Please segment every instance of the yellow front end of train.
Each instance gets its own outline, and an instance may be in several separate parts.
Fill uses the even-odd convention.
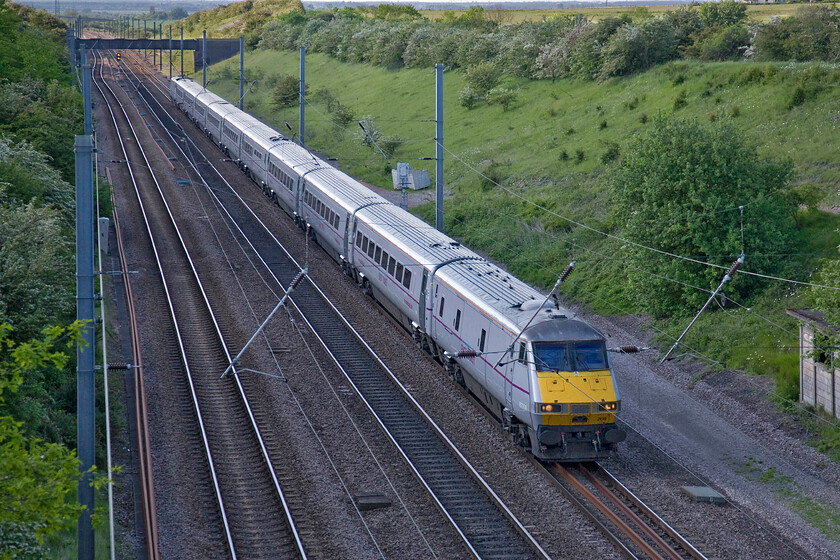
[[[625,439],[626,433],[615,425],[616,414],[620,409],[620,397],[609,362],[604,340],[585,340],[556,342],[536,341],[532,343],[535,384],[533,410],[534,430],[539,447],[536,454],[545,460],[568,461],[585,461],[607,457],[616,444]]]

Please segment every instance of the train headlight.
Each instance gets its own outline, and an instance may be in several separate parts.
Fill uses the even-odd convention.
[[[567,405],[560,403],[535,403],[537,413],[568,413]]]
[[[604,411],[613,412],[618,412],[620,407],[618,402],[603,402],[599,404],[599,408]]]

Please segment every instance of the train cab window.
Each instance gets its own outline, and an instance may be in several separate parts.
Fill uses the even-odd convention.
[[[367,252],[368,244],[369,241],[368,238],[363,236],[362,239],[362,243],[361,245],[362,251],[366,253]]]
[[[360,248],[362,247],[362,240],[363,236],[362,236],[361,232],[357,232],[356,239],[356,246]]]
[[[520,342],[519,348],[519,352],[518,361],[523,364],[527,363],[526,362],[526,346],[524,342]]]
[[[593,341],[589,342],[578,342],[574,344],[575,367],[575,371],[603,370],[608,368],[607,362],[605,345],[603,341]]]
[[[444,308],[445,304],[445,298],[441,297],[439,309],[439,316],[442,317],[443,317]]]
[[[380,262],[381,258],[382,251],[380,247],[376,247],[376,249],[374,259],[375,262],[378,263]]]
[[[538,371],[554,371],[558,372],[565,371],[572,371],[570,358],[569,345],[564,342],[538,342],[534,344],[534,356],[536,367]]]
[[[404,271],[404,276],[403,274],[402,282],[405,288],[410,289],[411,277],[412,275],[410,270],[406,268]]]
[[[403,272],[404,269],[402,264],[398,263],[396,265],[396,270],[395,277],[397,281],[398,282],[402,282]]]
[[[479,343],[479,351],[483,352],[485,347],[486,337],[486,330],[482,329],[480,338]]]
[[[396,260],[392,257],[390,257],[388,263],[388,272],[392,277],[395,273],[396,265]]]
[[[461,315],[461,310],[459,309],[460,310],[456,310],[456,314],[454,324],[455,330],[457,331],[459,330]]]

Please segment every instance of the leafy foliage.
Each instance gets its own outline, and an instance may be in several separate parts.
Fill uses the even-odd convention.
[[[72,526],[83,509],[72,499],[79,475],[78,462],[72,451],[60,444],[48,443],[26,435],[21,428],[22,424],[9,415],[0,415],[0,495],[4,496],[0,503],[0,557],[45,557],[41,548],[43,537]],[[41,337],[26,343],[16,344],[10,339],[11,327],[0,323],[0,414],[5,411],[5,401],[8,396],[17,392],[25,379],[46,368],[65,368],[68,360],[65,351],[70,349],[80,340],[81,324],[75,323],[68,328],[47,328]]]
[[[4,0],[0,0],[0,66],[3,70],[0,76],[0,133],[13,134],[28,141],[37,149],[47,154],[67,181],[73,177],[73,150],[74,135],[81,132],[82,117],[81,96],[70,84],[69,64],[60,39],[49,40],[56,34],[63,34],[64,24],[41,12],[36,12],[28,8],[18,10],[29,19],[22,19]]]
[[[509,110],[511,106],[515,103],[518,98],[518,92],[512,89],[499,87],[493,89],[488,92],[486,97],[489,104],[497,104],[501,106],[505,112]]]
[[[299,78],[290,74],[286,74],[278,78],[277,83],[272,96],[272,102],[275,108],[279,109],[298,104],[300,93],[300,82]],[[309,90],[309,85],[305,83],[305,92]]]
[[[460,105],[470,110],[475,107],[476,104],[482,100],[482,97],[476,90],[469,86],[465,86],[459,93],[459,97],[458,100]]]
[[[814,287],[809,289],[808,294],[808,298],[815,308],[825,313],[827,320],[836,325],[840,325],[840,290],[833,290]],[[840,288],[840,258],[824,259],[820,272],[815,276],[814,281],[816,283]]]
[[[777,273],[781,266],[781,258],[769,256],[787,253],[794,242],[794,226],[789,188],[792,175],[792,164],[763,158],[732,124],[717,122],[707,128],[694,121],[658,117],[650,128],[633,142],[612,181],[616,212],[624,227],[624,235],[634,242],[672,253],[727,266],[742,251],[739,206],[745,206],[744,238],[753,257],[749,258],[749,269]],[[634,247],[625,247],[627,256],[640,259],[641,266],[627,269],[632,292],[640,308],[658,317],[684,313],[705,301],[707,294],[695,288],[710,289],[717,286],[723,275],[723,270],[673,258]],[[726,287],[745,299],[752,294],[759,282],[753,277],[741,275]],[[656,276],[644,273],[640,268],[653,272]]]
[[[482,62],[473,67],[467,69],[465,81],[471,87],[480,95],[485,95],[499,83],[499,70],[495,64],[491,62]]]

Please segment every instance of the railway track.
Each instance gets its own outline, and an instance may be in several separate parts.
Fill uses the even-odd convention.
[[[386,436],[397,448],[421,484],[425,487],[445,518],[451,523],[472,555],[477,558],[548,558],[547,554],[508,508],[414,399],[316,285],[308,277],[297,288],[292,298],[292,305],[329,354],[380,426]],[[192,162],[201,173],[210,193],[215,196],[273,277],[278,287],[288,285],[301,268],[212,163],[206,159],[192,158]],[[164,105],[168,103],[168,89],[154,77],[148,76],[143,80],[134,75],[134,85],[158,119],[159,125],[166,129],[180,147],[192,142],[184,133],[176,118],[167,112]],[[189,160],[188,150],[180,155]]]
[[[582,463],[574,465],[554,465],[545,468],[561,487],[565,494],[583,510],[609,539],[630,558],[648,558],[652,560],[706,560],[705,556],[603,467],[597,463]]]
[[[166,202],[160,181],[153,171],[154,166],[143,148],[140,127],[146,128],[139,111],[121,99],[126,94],[114,90],[105,78],[106,69],[112,73],[111,61],[98,56],[95,60],[94,82],[106,106],[116,131],[153,251],[171,319],[168,329],[161,328],[161,336],[172,336],[172,362],[177,363],[186,377],[214,492],[220,532],[224,534],[226,555],[231,558],[306,558],[305,551],[267,450],[282,449],[282,441],[265,441],[254,417],[249,403],[237,376],[219,382],[219,373],[231,363],[231,356],[181,232]]]

